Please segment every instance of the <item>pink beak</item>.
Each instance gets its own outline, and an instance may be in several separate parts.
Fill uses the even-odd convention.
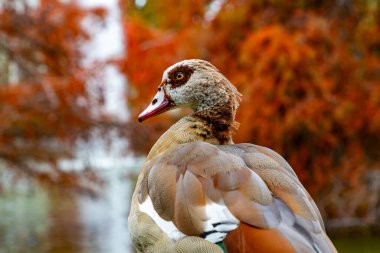
[[[138,121],[141,122],[149,118],[160,114],[169,110],[170,109],[174,107],[174,103],[168,98],[163,90],[163,88],[159,88],[159,90],[153,99],[151,103],[138,117]]]

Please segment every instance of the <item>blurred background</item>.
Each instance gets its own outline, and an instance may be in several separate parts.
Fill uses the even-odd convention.
[[[328,232],[340,252],[380,252],[380,4],[378,0],[289,1],[264,0],[160,0],[0,0],[0,253],[132,253],[127,226],[130,198],[138,172],[150,147],[167,128],[187,112],[174,111],[140,124],[135,117],[150,101],[161,79],[162,72],[171,64],[187,58],[201,58],[212,62],[244,95],[237,117],[241,125],[234,142],[249,142],[273,148],[287,159],[317,203],[325,221]]]

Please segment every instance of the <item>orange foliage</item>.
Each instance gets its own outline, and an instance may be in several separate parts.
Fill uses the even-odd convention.
[[[380,85],[380,6],[372,1],[345,2],[341,6],[338,2],[320,1],[224,1],[220,10],[210,21],[204,18],[212,1],[184,1],[180,3],[169,1],[149,1],[141,10],[128,2],[125,26],[128,39],[128,59],[123,67],[134,90],[129,95],[136,114],[147,104],[154,93],[164,69],[175,62],[187,58],[201,58],[211,61],[235,84],[243,95],[243,100],[237,116],[241,126],[235,138],[237,142],[250,142],[270,147],[282,154],[290,163],[313,196],[323,205],[322,209],[330,218],[354,215],[361,206],[359,202],[354,208],[336,207],[335,199],[345,197],[345,207],[349,206],[350,198],[360,198],[355,192],[366,187],[363,180],[365,171],[380,165]],[[171,123],[154,121],[149,128],[164,124],[166,128]]]
[[[94,123],[86,106],[88,96],[85,85],[86,79],[94,75],[81,67],[82,56],[80,43],[91,38],[80,24],[84,17],[91,15],[101,20],[105,13],[102,9],[83,10],[71,1],[64,3],[58,0],[48,1],[41,1],[40,5],[34,8],[28,7],[27,1],[2,1],[3,6],[0,10],[0,145],[0,157],[7,163],[7,167],[45,181],[71,186],[77,185],[76,176],[67,172],[59,171],[56,165],[58,160],[72,155],[72,143],[75,137],[85,133]],[[41,169],[42,164],[34,167],[32,162],[46,163],[50,165],[49,169]],[[88,178],[93,178],[92,173],[87,173]]]

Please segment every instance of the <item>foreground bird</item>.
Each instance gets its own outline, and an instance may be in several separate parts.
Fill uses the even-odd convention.
[[[235,87],[210,63],[202,60],[185,60],[170,67],[164,72],[162,82],[158,88],[158,92],[149,106],[139,117],[139,122],[179,106],[186,106],[194,110],[193,114],[183,118],[162,135],[152,148],[139,176],[133,198],[128,222],[133,245],[140,252],[195,252],[253,252],[258,253],[285,252],[309,252],[328,253],[336,250],[325,232],[323,222],[317,207],[287,162],[277,153],[267,148],[251,144],[233,144],[232,135],[238,125],[234,120],[241,96]]]

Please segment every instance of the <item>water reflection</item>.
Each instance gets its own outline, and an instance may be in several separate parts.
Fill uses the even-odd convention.
[[[10,189],[5,180],[9,178],[8,174],[1,179],[0,204],[0,252],[22,253],[27,252],[33,253],[48,252],[49,246],[47,243],[41,243],[49,241],[50,226],[49,211],[49,198],[47,193],[38,188],[36,188],[26,182],[22,182],[23,187],[19,187],[16,189]],[[2,172],[2,176],[6,173]]]
[[[6,187],[6,189],[0,192],[0,253],[42,253],[46,252],[63,253],[125,253],[132,252],[127,226],[127,220],[133,183],[126,175],[130,173],[131,168],[120,167],[100,172],[101,176],[109,182],[99,197],[94,199],[87,196],[69,194],[63,189],[47,190],[31,183],[26,180],[18,180],[15,185]],[[0,172],[0,177],[4,176]]]
[[[78,200],[73,195],[62,192],[62,190],[55,190],[54,192],[49,191],[48,220],[41,220],[40,223],[48,222],[49,228],[45,240],[41,240],[37,243],[43,247],[44,251],[38,251],[41,252],[63,253],[74,252],[72,253],[86,252],[83,242],[84,242],[86,238],[84,232],[80,219],[78,207]]]
[[[80,204],[80,212],[81,220],[83,225],[86,245],[84,252],[88,253],[92,252],[107,253],[105,252],[120,253],[124,253],[131,252],[131,248],[127,226],[127,218],[129,210],[132,189],[133,185],[130,179],[126,179],[125,171],[121,168],[106,172],[102,175],[110,182],[102,197],[98,199],[94,199],[87,197],[81,197],[79,202]]]

